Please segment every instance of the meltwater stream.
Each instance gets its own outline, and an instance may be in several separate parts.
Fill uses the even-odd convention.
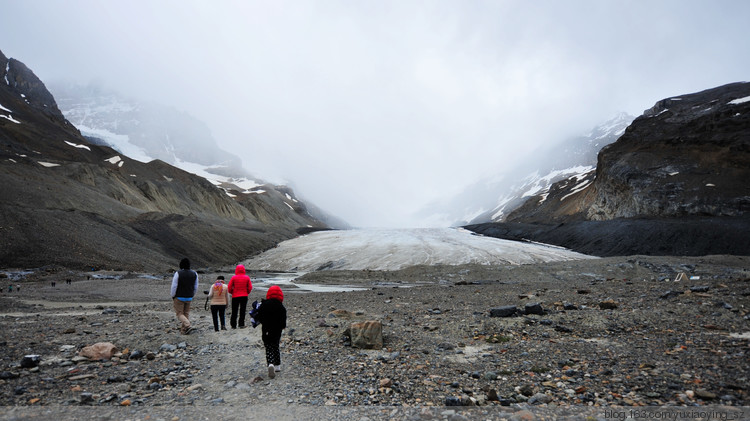
[[[302,272],[263,272],[259,273],[250,273],[253,285],[253,290],[265,291],[272,285],[279,285],[285,293],[290,292],[346,292],[369,289],[369,287],[360,286],[338,285],[324,285],[301,283],[295,283],[294,280],[305,274]]]

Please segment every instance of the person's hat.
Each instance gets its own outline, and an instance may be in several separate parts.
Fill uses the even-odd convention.
[[[275,285],[274,285],[269,288],[267,292],[266,299],[275,299],[281,302],[283,302],[284,296],[282,291],[280,287]]]

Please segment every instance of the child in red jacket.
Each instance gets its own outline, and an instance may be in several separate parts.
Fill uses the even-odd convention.
[[[266,357],[268,365],[268,374],[269,378],[274,378],[276,372],[281,371],[280,360],[280,352],[279,345],[282,332],[286,327],[286,309],[282,303],[284,298],[283,293],[280,287],[274,285],[269,288],[265,300],[262,301],[255,318],[262,326],[262,338],[266,351]]]

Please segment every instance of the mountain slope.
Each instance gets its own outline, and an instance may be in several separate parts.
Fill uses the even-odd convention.
[[[529,159],[518,164],[514,168],[506,169],[493,177],[485,179],[466,188],[464,192],[445,203],[433,204],[420,214],[426,218],[436,219],[435,212],[441,214],[440,218],[449,220],[455,225],[472,224],[503,221],[507,215],[534,195],[545,195],[553,183],[574,176],[582,176],[595,168],[597,155],[601,148],[615,141],[619,137],[634,118],[626,113],[620,113],[608,121],[596,127],[584,135],[568,139],[552,146],[546,146],[537,150]]]
[[[599,153],[596,171],[583,178],[564,180],[555,184],[546,196],[535,196],[508,216],[505,224],[472,225],[471,230],[505,238],[523,238],[565,246],[581,252],[602,255],[631,254],[733,254],[750,255],[750,241],[745,234],[750,228],[750,109],[750,83],[734,83],[696,93],[662,100],[634,121],[620,138]]]
[[[251,190],[228,184],[220,188],[205,179],[158,160],[146,163],[131,159],[107,146],[90,143],[60,112],[54,99],[39,79],[22,62],[6,58],[0,51],[0,182],[3,186],[0,195],[0,265],[13,267],[58,264],[73,267],[114,267],[140,270],[173,267],[177,258],[187,255],[199,265],[232,263],[297,235],[297,230],[326,226],[307,214],[303,205],[288,192]]]

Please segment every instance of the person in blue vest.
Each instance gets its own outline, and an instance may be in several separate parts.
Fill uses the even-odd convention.
[[[188,334],[194,330],[192,327],[189,319],[190,305],[198,289],[198,276],[196,272],[190,269],[190,262],[188,258],[183,258],[180,263],[180,269],[174,274],[171,286],[171,295],[176,315],[181,324],[180,332],[183,334]]]

